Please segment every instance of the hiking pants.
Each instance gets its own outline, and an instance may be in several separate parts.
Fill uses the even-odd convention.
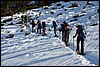
[[[37,33],[41,34],[41,29],[42,28],[38,29],[40,28],[37,28]]]
[[[38,27],[37,29],[37,34],[38,32]]]
[[[70,32],[69,31],[65,31],[65,41],[66,45],[69,45],[69,34]]]
[[[35,29],[35,27],[32,27],[32,32],[36,32]]]
[[[46,28],[44,26],[43,28],[43,36],[45,33]]]
[[[65,31],[62,31],[62,41],[65,42]]]
[[[54,27],[54,33],[56,36],[56,27]]]
[[[84,53],[84,38],[82,37],[77,37],[77,48],[78,52],[80,47],[79,46],[80,40],[81,42],[81,53]]]

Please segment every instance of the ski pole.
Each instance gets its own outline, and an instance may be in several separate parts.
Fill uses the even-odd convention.
[[[74,36],[73,38],[73,52],[74,50]]]

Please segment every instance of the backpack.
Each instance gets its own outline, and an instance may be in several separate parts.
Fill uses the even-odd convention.
[[[53,26],[56,27],[57,25],[57,24],[54,20],[53,22]]]
[[[79,30],[78,37],[81,37],[86,38],[84,31],[84,29],[81,24],[79,27]]]
[[[65,30],[64,26],[65,28],[64,24],[61,24],[60,27],[59,31],[60,30],[61,31],[65,31]]]
[[[45,27],[46,27],[46,26],[45,22],[42,22],[42,26]]]

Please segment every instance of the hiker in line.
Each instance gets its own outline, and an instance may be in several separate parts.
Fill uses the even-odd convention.
[[[75,36],[73,36],[74,39],[77,35],[77,47],[76,51],[78,54],[85,55],[84,50],[84,38],[86,38],[85,34],[84,33],[84,27],[83,29],[82,25],[76,25],[76,29],[77,28]],[[80,52],[79,48],[80,50],[79,46],[80,40],[81,42],[81,52]],[[85,33],[86,33],[86,32],[85,31]]]
[[[21,18],[23,25],[24,23],[24,15],[22,15]]]
[[[62,41],[65,42],[65,27],[64,22],[59,25],[61,26],[59,30],[61,33],[62,31]]]
[[[37,25],[37,33],[41,34],[41,29],[42,25],[41,20],[38,20]]]
[[[36,21],[32,20],[32,32],[35,32],[35,22]]]
[[[53,37],[57,37],[57,33],[56,35],[57,28],[56,30],[57,26],[57,24],[54,20],[53,22],[52,29],[54,26],[54,32],[55,36]]]
[[[61,33],[61,23],[57,20],[56,19],[57,25],[57,29],[59,32],[60,35]]]
[[[43,36],[47,34],[45,32],[46,30],[46,26],[45,22],[42,22],[42,30]]]
[[[71,45],[69,43],[69,36],[70,32],[72,29],[69,24],[64,21],[63,23],[64,23],[65,30],[64,34],[65,32],[65,40],[66,46],[67,46]]]
[[[24,20],[25,25],[27,28],[27,22],[28,18],[27,20],[27,15],[25,15]]]

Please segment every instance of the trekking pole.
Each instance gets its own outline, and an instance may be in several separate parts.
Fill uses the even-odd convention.
[[[73,38],[73,52],[74,50],[74,36]]]

